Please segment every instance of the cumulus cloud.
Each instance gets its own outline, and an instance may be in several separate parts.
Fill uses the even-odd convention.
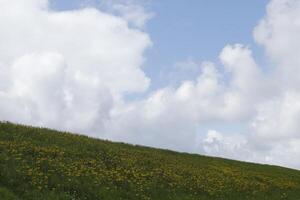
[[[254,106],[251,105],[247,95],[240,92],[240,88],[235,88],[231,82],[227,86],[224,82],[221,74],[213,63],[205,62],[201,66],[201,73],[197,79],[193,81],[184,81],[178,88],[166,87],[154,92],[147,98],[140,101],[131,103],[130,106],[126,105],[125,108],[117,108],[124,110],[116,112],[110,125],[109,133],[113,140],[120,140],[160,147],[169,148],[184,151],[197,151],[198,126],[213,121],[242,121],[248,119],[248,115],[252,112]],[[227,47],[223,51],[232,50],[243,55],[247,52],[246,57],[250,56],[249,49],[240,45]],[[245,68],[255,67],[246,62]],[[237,76],[232,72],[233,77]],[[240,87],[243,88],[243,83]]]
[[[226,135],[219,132],[215,130],[208,130],[208,131],[205,136],[205,137],[200,145],[202,145],[206,154],[212,156],[220,156],[230,158],[247,160],[251,154],[251,153],[247,147],[248,143],[247,139],[242,135],[241,134],[231,133],[230,135]]]
[[[270,72],[262,74],[253,68],[250,70],[245,68],[245,71],[239,70],[238,79],[232,78],[231,81],[236,85],[243,86],[248,94],[248,99],[252,99],[252,103],[256,107],[249,109],[254,111],[248,121],[249,129],[243,133],[242,137],[236,141],[242,141],[246,140],[247,144],[236,150],[242,154],[240,159],[268,163],[283,165],[296,168],[300,168],[300,163],[297,158],[300,156],[299,146],[299,131],[300,127],[299,118],[299,103],[300,99],[299,76],[300,72],[299,53],[298,49],[300,48],[299,38],[300,28],[300,2],[293,0],[272,0],[267,7],[267,13],[254,30],[254,39],[265,49],[266,53],[272,64]],[[226,137],[235,138],[234,134],[229,136],[220,132],[216,140],[222,144],[217,143],[220,150],[218,155],[222,155],[227,150],[219,147],[224,147],[228,143]],[[228,53],[220,56],[226,69],[229,62],[225,60],[235,57]],[[241,61],[247,60],[244,56],[239,55]],[[243,68],[244,64],[240,63],[236,67]],[[235,158],[234,153],[225,156]],[[216,151],[213,144],[211,148]],[[210,146],[207,150],[211,151]],[[207,137],[211,135],[208,132]],[[241,89],[239,93],[244,91]],[[233,146],[236,143],[232,142]]]
[[[82,4],[85,5],[96,5],[108,12],[121,17],[128,22],[129,25],[133,27],[141,29],[145,28],[147,22],[155,16],[155,13],[148,10],[147,7],[151,1],[152,0],[87,0],[89,1]]]
[[[145,58],[144,51],[151,46],[151,38],[142,29],[151,17],[140,5],[121,3],[113,4],[112,8],[115,12],[105,12],[92,8],[84,8],[76,10],[59,12],[50,9],[48,0],[29,0],[25,2],[14,0],[0,0],[0,119],[23,123],[73,131],[97,137],[177,150],[258,162],[278,164],[292,167],[300,168],[300,163],[297,158],[300,157],[300,136],[298,132],[300,128],[300,90],[299,86],[300,64],[299,60],[300,4],[297,0],[271,0],[268,6],[266,15],[254,29],[254,38],[266,51],[267,58],[271,61],[270,70],[264,71],[255,61],[250,48],[242,44],[226,45],[220,53],[219,57],[220,65],[210,62],[196,62],[190,60],[176,64],[179,70],[190,70],[198,75],[192,78],[180,79],[177,85],[170,85],[148,93],[146,97],[133,101],[126,101],[124,97],[127,94],[146,92],[151,80],[144,74],[141,68]],[[243,123],[243,129],[236,128]]]
[[[102,129],[102,125],[108,118],[114,102],[118,102],[123,93],[141,92],[146,90],[150,81],[140,68],[144,60],[143,52],[151,45],[151,40],[147,34],[137,29],[131,29],[125,19],[90,8],[84,8],[79,10],[58,12],[49,9],[48,0],[33,0],[22,2],[15,0],[10,1],[0,0],[0,25],[1,29],[0,36],[0,58],[1,78],[0,82],[1,106],[1,119],[71,130],[91,133]]]
[[[256,63],[251,51],[248,47],[240,44],[226,46],[221,52],[219,58],[225,70],[220,70],[214,63],[206,62],[199,66],[201,71],[197,79],[184,81],[177,87],[170,86],[153,92],[148,98],[141,101],[132,103],[130,109],[115,116],[116,122],[113,126],[118,127],[118,131],[114,130],[110,133],[130,133],[133,139],[126,138],[130,141],[180,150],[198,152],[211,155],[258,162],[276,164],[299,168],[300,164],[297,159],[300,155],[299,146],[299,104],[300,100],[299,81],[299,49],[300,17],[300,2],[292,0],[274,0],[269,3],[266,15],[254,30],[254,37],[258,44],[262,45],[266,52],[267,57],[272,63],[271,70],[263,71],[261,66]],[[228,132],[225,127],[215,131],[214,126],[220,124],[233,124],[237,126],[242,123],[247,125],[237,132]],[[115,138],[120,138],[119,134],[114,134]],[[202,127],[206,127],[210,126],[205,132]]]
[[[113,9],[119,13],[123,18],[133,25],[139,28],[143,28],[148,20],[149,20],[154,17],[154,13],[150,12],[146,12],[143,6],[138,5],[134,5],[128,4],[130,5],[119,4],[117,4],[113,6]]]

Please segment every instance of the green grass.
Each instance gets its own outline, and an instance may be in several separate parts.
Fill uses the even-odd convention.
[[[1,187],[0,188],[0,199],[3,200],[18,200],[18,198],[11,192],[5,188]]]
[[[0,123],[0,199],[17,200],[71,200],[75,199],[102,200],[191,200],[240,200],[244,199],[263,200],[267,199],[274,200],[281,199],[300,200],[300,171],[280,167],[248,163],[176,152],[98,140],[82,136],[46,129],[17,125],[9,123]]]

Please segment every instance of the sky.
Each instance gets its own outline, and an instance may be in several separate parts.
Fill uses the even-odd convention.
[[[187,3],[183,1],[176,1],[168,0],[162,1],[152,0],[142,4],[145,10],[153,15],[144,28],[151,38],[153,46],[145,52],[146,60],[143,66],[143,70],[147,76],[151,77],[152,83],[149,89],[156,89],[169,84],[176,84],[182,80],[178,77],[170,77],[174,67],[178,63],[189,61],[200,62],[207,60],[217,61],[218,53],[225,45],[233,43],[241,43],[246,44],[260,52],[253,39],[252,34],[253,28],[264,15],[268,0],[256,0],[244,2],[237,0],[223,1],[213,0],[209,1],[205,0],[191,0]],[[65,1],[53,0],[52,7],[57,10],[66,10],[79,8],[87,2],[80,0]],[[94,0],[87,3],[102,10],[105,1],[98,1]],[[186,75],[182,78],[191,78]],[[259,54],[255,54],[261,59]],[[123,0],[121,3],[128,2]]]
[[[48,0],[0,0],[0,120],[70,131],[98,138],[168,149],[253,162],[272,164],[300,169],[300,89],[299,85],[300,65],[300,2],[296,0],[256,0],[244,2],[236,0],[221,1],[213,0],[192,0],[187,3],[183,1],[131,0],[74,0],[70,1]]]

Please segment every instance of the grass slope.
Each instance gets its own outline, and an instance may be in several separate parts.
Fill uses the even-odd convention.
[[[69,200],[73,199],[104,200],[138,200],[156,200],[201,200],[268,199],[272,200],[283,199],[295,200],[300,199],[300,171],[273,166],[261,165],[181,153],[164,150],[136,146],[93,139],[86,137],[44,129],[5,123],[0,123],[0,199],[13,200],[17,199],[34,200]]]

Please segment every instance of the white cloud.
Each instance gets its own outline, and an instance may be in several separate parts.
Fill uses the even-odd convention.
[[[150,46],[151,42],[147,34],[136,29],[129,28],[126,20],[100,11],[92,8],[87,8],[74,11],[57,12],[48,9],[48,0],[31,0],[23,3],[16,0],[0,0],[0,25],[1,29],[0,36],[0,55],[1,79],[0,83],[1,105],[1,119],[71,130],[90,133],[102,130],[103,123],[108,119],[113,103],[119,101],[123,93],[141,92],[146,90],[150,81],[140,68],[144,60],[143,52]]]
[[[298,168],[300,164],[297,159],[300,155],[298,146],[300,138],[299,107],[300,98],[299,81],[300,68],[298,47],[300,48],[299,40],[300,26],[300,5],[298,1],[290,0],[272,0],[269,5],[267,14],[254,31],[255,40],[266,49],[267,55],[274,67],[266,72],[262,71],[255,61],[249,48],[240,44],[234,45],[227,45],[221,52],[219,58],[225,70],[224,74],[212,63],[202,63],[202,71],[196,80],[185,80],[179,86],[174,88],[170,86],[155,92],[146,99],[139,102],[132,103],[129,111],[115,116],[117,124],[113,125],[119,129],[110,133],[121,133],[129,141],[180,150],[201,152],[205,154],[257,162],[277,164]],[[213,126],[219,122],[235,124],[246,123],[247,127],[243,131],[230,133],[226,130],[215,131]],[[207,127],[208,123],[211,127],[204,133],[201,126]],[[127,138],[129,132],[132,138]],[[121,138],[118,134],[114,138]]]
[[[219,57],[222,67],[210,62],[196,63],[192,60],[178,64],[178,69],[189,67],[192,72],[199,73],[195,79],[181,79],[178,86],[170,85],[152,92],[146,97],[140,100],[128,102],[124,100],[124,94],[146,91],[151,81],[140,68],[145,60],[144,51],[152,45],[149,36],[140,30],[151,17],[140,5],[124,3],[113,4],[119,16],[90,8],[61,12],[50,10],[46,0],[29,0],[25,2],[16,0],[0,0],[0,119],[79,132],[98,137],[178,150],[204,153],[209,155],[220,156],[251,161],[272,163],[300,168],[300,163],[297,159],[300,155],[299,143],[300,95],[299,81],[300,69],[299,55],[300,49],[299,37],[300,29],[300,3],[295,0],[273,0],[269,3],[267,13],[253,32],[257,42],[263,46],[274,67],[267,74],[255,61],[250,48],[241,44],[225,46]],[[226,128],[217,129],[213,126],[218,123],[235,125],[242,124],[248,125],[242,130],[229,132]]]
[[[247,148],[248,142],[246,138],[242,135],[238,134],[231,134],[227,136],[215,130],[209,130],[206,135],[201,145],[203,145],[204,150],[207,155],[214,156],[230,157],[230,158],[247,160],[249,155],[250,154],[251,154]]]
[[[141,29],[145,28],[147,22],[155,16],[155,13],[148,10],[147,5],[149,5],[152,0],[85,0],[85,1],[82,6],[91,5],[96,5],[102,9],[108,12],[121,17],[126,21],[127,21],[130,26]]]
[[[125,108],[116,108],[122,110],[116,111],[116,115],[113,116],[113,120],[109,126],[107,132],[111,133],[110,137],[114,140],[119,140],[160,147],[175,149],[185,151],[197,151],[198,127],[210,121],[227,121],[238,120],[242,121],[248,118],[248,112],[252,112],[252,105],[246,106],[242,103],[248,101],[238,90],[233,89],[233,86],[226,86],[223,81],[221,75],[213,63],[206,62],[202,64],[202,71],[196,81],[185,81],[177,88],[167,87],[154,92],[147,98],[140,101],[131,103],[130,106],[125,105]],[[239,46],[241,52],[248,51],[245,47]]]
[[[294,92],[288,91],[282,95],[282,97],[265,102],[261,104],[258,110],[258,113],[252,125],[255,129],[256,136],[268,141],[273,140],[281,141],[283,139],[287,140],[290,139],[300,138],[300,134],[298,133],[299,129],[300,113],[300,94]]]
[[[154,17],[154,13],[150,12],[146,12],[143,6],[138,5],[134,5],[130,4],[129,5],[121,4],[115,4],[114,6],[113,4],[113,9],[119,13],[120,13],[121,16],[131,24],[139,28],[143,28],[147,22],[149,20]]]
[[[248,92],[247,99],[252,99],[256,104],[248,122],[250,128],[243,136],[243,140],[247,140],[247,145],[243,145],[240,149],[235,150],[241,154],[240,159],[259,162],[283,165],[296,168],[300,168],[300,163],[298,159],[300,155],[299,145],[300,115],[300,108],[299,104],[300,100],[299,79],[300,72],[299,51],[300,45],[299,41],[300,25],[300,2],[293,0],[272,0],[267,7],[267,14],[260,22],[254,31],[254,36],[257,42],[263,46],[266,51],[266,54],[273,64],[271,72],[267,74],[262,74],[254,67],[250,70],[244,67],[244,70],[239,70],[239,74],[235,73],[237,78],[231,78],[234,88],[240,88],[239,93]],[[210,147],[214,150],[216,155],[222,156],[230,147],[223,149],[218,146],[226,147],[228,138],[224,138],[224,134],[220,133],[219,142],[217,147],[221,149],[220,152],[213,148],[215,144]],[[233,64],[226,59],[231,59],[235,57],[229,53],[225,53],[223,59],[221,53],[221,58],[226,69],[228,64]],[[243,55],[239,55],[239,59],[234,59],[242,61],[233,70],[246,65],[243,62],[247,60]],[[236,140],[234,134],[227,136],[233,139],[232,144],[234,146]],[[235,158],[234,152],[225,156]],[[252,66],[255,66],[254,62],[248,59],[248,63],[252,63]],[[243,152],[247,150],[250,154]],[[249,102],[244,105],[249,105]]]
[[[300,43],[299,39],[300,25],[300,17],[299,13],[300,9],[300,2],[296,0],[274,0],[269,3],[267,10],[267,15],[260,21],[259,25],[255,28],[254,33],[254,37],[259,44],[263,45],[264,49],[265,49],[267,54],[271,59],[274,63],[275,67],[276,79],[277,79],[288,88],[299,88],[300,60],[299,61]]]

